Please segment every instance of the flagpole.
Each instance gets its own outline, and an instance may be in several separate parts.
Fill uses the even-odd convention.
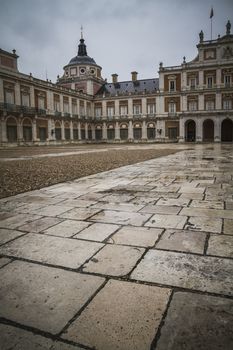
[[[212,16],[211,18],[211,42],[212,40]]]

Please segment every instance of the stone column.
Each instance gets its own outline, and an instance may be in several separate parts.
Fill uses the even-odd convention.
[[[181,96],[181,111],[187,111],[187,96],[185,95],[183,96]]]
[[[4,80],[0,79],[0,103],[3,103],[4,101],[4,92],[3,85],[3,81]]]
[[[205,108],[204,103],[204,95],[203,94],[199,94],[198,101],[198,110],[204,110],[205,109],[204,106]]]
[[[133,127],[131,119],[129,122],[128,131],[128,138],[129,140],[133,140]]]
[[[204,74],[202,70],[199,70],[199,79],[198,77],[199,87],[201,87],[202,89],[204,82]]]
[[[34,108],[35,106],[35,98],[34,87],[32,86],[30,86],[30,106]]]
[[[64,141],[65,139],[65,133],[64,126],[64,122],[62,119],[61,124],[61,140]]]
[[[69,108],[69,112],[72,116],[72,100],[71,96],[68,97]],[[72,129],[73,131],[73,128]]]
[[[146,142],[147,138],[147,131],[146,122],[147,121],[143,120],[142,125],[142,140],[145,140]]]
[[[120,115],[119,106],[119,100],[117,100],[119,99],[115,100],[115,116],[119,116]]]
[[[47,91],[47,109],[49,114],[53,114],[54,109],[53,100],[53,95],[52,91]]]
[[[222,84],[221,77],[221,68],[218,68],[216,72],[216,86],[217,88],[221,87],[221,82]]]
[[[15,88],[15,104],[17,105],[21,105],[21,101],[20,88],[20,84],[17,82],[16,81]]]
[[[78,129],[78,139],[80,142],[81,138],[81,127],[80,122],[77,123]]]
[[[92,140],[95,140],[95,126],[93,123],[91,127],[92,129]]]
[[[6,142],[8,141],[7,136],[7,130],[6,121],[4,117],[2,117],[1,120],[1,136],[0,141],[2,142]]]
[[[32,138],[33,142],[36,142],[37,140],[37,128],[36,119],[33,119],[32,124]]]
[[[73,140],[74,139],[73,134],[73,121],[71,121],[70,124],[70,140]]]
[[[102,133],[102,138],[103,140],[107,140],[107,129],[106,122],[103,122]]]
[[[214,126],[214,142],[220,142],[221,140],[221,120],[217,117],[215,117]]]
[[[88,140],[88,125],[89,124],[85,123],[85,139]]]
[[[51,118],[49,118],[48,121],[48,141],[54,140],[53,139],[52,128],[53,130]]]
[[[129,117],[132,117],[133,115],[133,105],[132,98],[129,98],[128,101],[128,113]]]
[[[107,113],[106,102],[104,99],[102,102],[102,117],[105,117],[106,119]]]
[[[216,102],[215,109],[220,110],[218,109],[222,109],[222,96],[220,92],[217,92],[216,95]]]
[[[142,115],[146,115],[147,113],[147,104],[146,99],[144,96],[142,99]]]
[[[195,120],[196,124],[196,142],[202,142],[203,140],[203,123],[202,119],[197,119]]]
[[[21,114],[17,121],[17,134],[18,138],[17,136],[18,141],[23,141],[23,130],[22,119],[23,115]]]
[[[115,124],[115,139],[116,141],[120,140],[120,132],[119,123],[118,120]]]
[[[185,132],[184,123],[184,119],[182,118],[180,118],[179,123],[179,142],[184,142],[185,140]]]

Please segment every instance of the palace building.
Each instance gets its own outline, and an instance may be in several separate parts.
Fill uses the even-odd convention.
[[[112,74],[112,83],[107,82],[102,76],[101,67],[87,54],[87,50],[82,33],[77,53],[64,68],[64,72],[55,84],[50,81],[35,78],[32,74],[28,75],[19,72],[17,66],[18,55],[14,49],[12,53],[0,49],[0,145],[23,145],[99,142],[157,142],[233,142],[233,36],[231,32],[231,25],[229,20],[226,25],[226,33],[214,40],[204,40],[204,33],[200,32],[197,47],[197,56],[188,63],[184,57],[181,65],[177,66],[165,67],[160,63],[158,74],[158,78],[144,79],[139,79],[136,71],[132,72],[132,78],[128,81],[118,81],[118,74]]]

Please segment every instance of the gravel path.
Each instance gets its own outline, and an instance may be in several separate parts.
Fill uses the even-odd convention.
[[[0,161],[0,198],[5,197],[55,184],[61,182],[67,181],[108,170],[122,166],[135,163],[170,154],[178,152],[176,150],[166,149],[118,150],[110,149],[105,152],[87,153],[73,155],[27,159],[4,161]],[[10,155],[7,151],[3,152],[5,157]],[[38,154],[39,150],[36,150],[36,154]],[[41,153],[45,153],[42,149]],[[32,153],[32,148],[29,152]],[[23,157],[24,153],[21,154]]]

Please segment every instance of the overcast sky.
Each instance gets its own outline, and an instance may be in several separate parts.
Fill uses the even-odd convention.
[[[80,37],[80,26],[84,26],[84,35],[88,53],[103,69],[101,74],[111,82],[111,73],[117,73],[120,81],[131,79],[130,71],[137,70],[139,79],[156,77],[160,60],[167,66],[180,64],[184,55],[187,61],[193,59],[196,55],[196,45],[199,40],[198,34],[202,28],[206,40],[210,39],[210,16],[211,5],[214,9],[213,26],[213,38],[225,34],[225,25],[228,19],[233,23],[233,0],[0,0],[0,48],[10,51],[15,48],[19,57],[19,70],[27,74],[31,73],[36,77],[45,79],[47,70],[47,77],[55,82],[57,74],[63,75],[63,68],[76,53]]]

